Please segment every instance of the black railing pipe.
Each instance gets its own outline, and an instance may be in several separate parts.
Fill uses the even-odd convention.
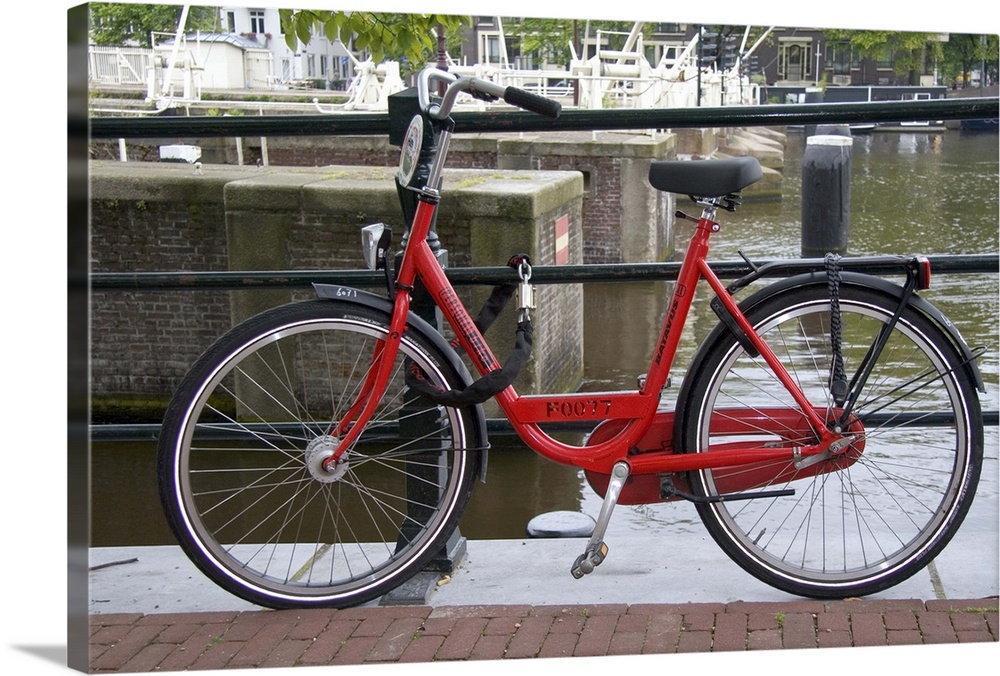
[[[89,280],[91,290],[163,291],[172,290],[243,290],[255,288],[309,288],[314,282],[363,287],[385,286],[384,273],[365,270],[296,270],[287,271],[165,272],[108,273],[93,273]],[[545,266],[532,267],[532,281],[541,284],[557,284],[603,282],[626,282],[676,279],[681,264],[677,262],[656,263],[600,264]],[[933,273],[1000,273],[1000,254],[928,256]],[[506,266],[491,267],[449,268],[445,272],[453,285],[514,283],[518,281],[517,272]],[[878,275],[889,275],[901,272],[899,266],[892,263],[893,257],[874,256],[843,259],[842,264],[856,270]],[[745,261],[722,261],[709,264],[713,271],[722,279],[738,279],[752,270]],[[825,265],[823,259],[802,260],[797,271],[823,270]],[[84,278],[72,278],[71,283],[75,285],[87,284]],[[760,267],[770,261],[754,261]],[[775,276],[788,275],[779,271]]]
[[[156,442],[161,432],[161,425],[157,423],[133,423],[129,424],[101,424],[91,425],[89,429],[91,442]],[[505,418],[488,418],[487,423],[487,436],[512,436],[516,434],[512,424]],[[550,426],[552,432],[557,431],[567,433],[587,433],[593,430],[598,421],[574,423],[562,423]],[[992,427],[1000,426],[1000,410],[983,410],[983,426]],[[950,419],[945,418],[928,421],[928,414],[921,412],[920,416],[927,424],[945,426],[951,423]],[[870,417],[873,423],[893,424],[892,414],[875,415]],[[227,438],[221,431],[218,437]],[[392,434],[392,429],[387,429],[386,433]],[[907,423],[899,421],[900,426]]]
[[[455,112],[456,132],[590,131],[597,130],[656,129],[836,124],[996,118],[1000,109],[1000,98],[963,98],[897,102],[796,104],[658,109],[564,110],[559,118],[554,120],[523,111]],[[305,115],[158,117],[102,117],[70,121],[70,133],[89,133],[92,138],[153,138],[354,135],[383,135],[389,133],[389,116],[384,113],[341,113],[333,115]]]
[[[254,288],[308,288],[313,283],[334,283],[374,288],[384,284],[384,273],[364,270],[325,271],[95,273],[89,280],[92,290],[131,291],[228,290]],[[624,282],[675,279],[681,263],[669,263],[538,266],[532,268],[532,281],[539,283]],[[1000,273],[1000,255],[996,254],[931,256],[930,260],[933,273]],[[99,424],[90,426],[91,441],[156,441],[161,427],[154,423],[137,424]],[[445,271],[454,285],[490,284],[516,282],[516,272],[507,267],[481,267],[477,268],[452,268]],[[899,272],[899,268],[888,262],[892,257],[859,257],[845,260],[872,274],[890,274]],[[749,266],[743,261],[711,262],[712,269],[722,278],[738,278],[750,272]],[[489,435],[511,435],[514,431],[506,419],[489,419],[488,424]],[[1000,412],[988,409],[984,414],[984,423],[988,426],[1000,425]],[[87,284],[87,279],[70,279],[71,284]],[[815,269],[823,269],[824,261],[816,260]],[[763,266],[768,261],[759,261],[756,265]],[[581,431],[567,427],[566,431]]]

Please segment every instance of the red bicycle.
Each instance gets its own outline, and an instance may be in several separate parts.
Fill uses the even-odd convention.
[[[953,536],[971,505],[983,458],[983,421],[976,389],[984,390],[975,357],[951,322],[917,293],[929,284],[929,264],[923,257],[883,257],[877,262],[906,276],[902,285],[856,271],[848,258],[768,264],[725,287],[707,263],[710,236],[718,231],[717,209],[736,209],[739,192],[762,176],[756,159],[653,162],[648,178],[656,189],[694,197],[703,209],[680,270],[649,365],[634,391],[520,396],[511,383],[530,351],[534,300],[529,259],[514,257],[518,282],[500,286],[477,322],[463,306],[426,240],[441,198],[441,174],[454,126],[450,113],[460,92],[556,116],[559,104],[520,90],[428,68],[418,78],[419,108],[405,136],[397,181],[409,232],[397,265],[391,260],[391,234],[380,226],[365,228],[365,260],[386,272],[388,295],[381,296],[345,286],[317,285],[317,299],[271,309],[234,327],[201,357],[180,384],[164,420],[158,459],[159,484],[167,518],[187,555],[216,583],[251,602],[270,607],[349,606],[377,598],[420,571],[453,534],[477,478],[485,475],[488,445],[482,402],[493,396],[523,442],[544,457],[581,468],[604,501],[594,532],[570,570],[577,578],[593,570],[607,556],[604,534],[615,505],[690,499],[718,545],[738,564],[764,582],[794,594],[823,598],[865,595],[896,585],[926,565]],[[675,410],[661,410],[661,398],[697,284],[704,280],[715,293],[711,306],[720,319],[685,373]],[[502,365],[482,335],[500,304],[517,294],[519,310],[516,350]],[[451,343],[410,309],[412,292],[421,284],[455,334]],[[579,446],[555,439],[552,424],[569,422],[595,425]],[[777,271],[779,279],[737,301],[750,284]],[[480,375],[473,379],[455,348],[465,353]],[[440,98],[430,93],[437,83],[446,87]]]

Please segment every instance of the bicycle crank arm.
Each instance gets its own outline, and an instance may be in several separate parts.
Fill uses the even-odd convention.
[[[622,489],[629,475],[629,466],[623,462],[617,462],[613,468],[609,482],[595,528],[588,542],[585,552],[576,559],[570,571],[574,578],[579,579],[591,572],[604,561],[607,555],[608,548],[603,539],[614,508],[617,503]]]
[[[709,496],[699,496],[677,489],[669,475],[665,475],[661,480],[661,498],[668,500],[675,497],[684,499],[696,504],[705,504],[757,499],[793,496],[795,493],[795,489],[787,489],[728,493]]]

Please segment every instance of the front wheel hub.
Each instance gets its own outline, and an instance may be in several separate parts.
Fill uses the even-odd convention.
[[[336,438],[328,435],[324,435],[315,438],[308,444],[305,450],[305,463],[311,476],[316,480],[322,483],[331,483],[341,479],[348,469],[348,462],[346,457],[332,466],[329,470],[324,468],[325,461],[335,454],[340,446],[340,441]]]

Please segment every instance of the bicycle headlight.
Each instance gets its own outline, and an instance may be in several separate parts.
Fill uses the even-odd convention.
[[[362,251],[366,266],[372,270],[376,270],[384,266],[386,254],[389,244],[383,241],[383,237],[387,235],[391,238],[391,232],[384,223],[375,223],[361,228],[362,238]]]

